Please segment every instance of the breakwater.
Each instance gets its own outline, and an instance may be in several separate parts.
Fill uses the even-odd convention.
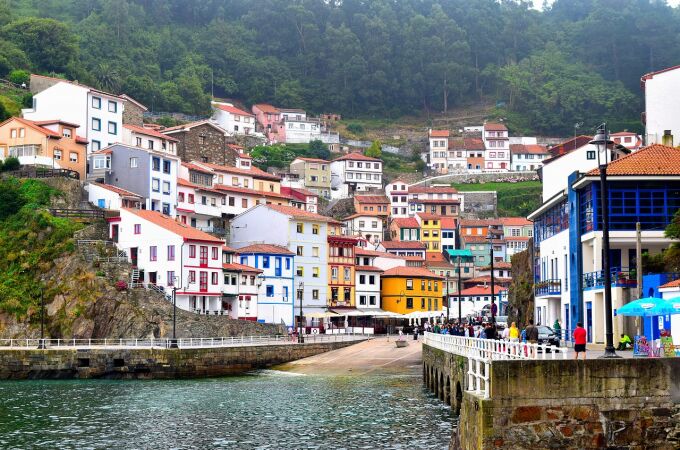
[[[361,341],[320,342],[299,344],[286,343],[263,345],[247,345],[234,347],[184,348],[177,349],[157,348],[63,348],[42,350],[34,349],[10,349],[0,351],[0,380],[39,379],[99,378],[120,379],[166,379],[211,377],[240,374],[255,369],[265,368],[348,346]]]

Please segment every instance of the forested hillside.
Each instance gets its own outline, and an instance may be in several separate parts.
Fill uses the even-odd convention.
[[[485,99],[501,103],[497,115],[505,117],[516,130],[550,134],[571,134],[577,121],[589,127],[605,119],[619,127],[638,128],[641,108],[640,76],[647,72],[680,63],[680,12],[657,0],[558,0],[544,11],[530,9],[530,2],[501,0],[0,0],[0,78],[16,68],[57,74],[112,91],[129,93],[155,110],[203,114],[208,111],[211,88],[216,96],[238,99],[247,105],[262,101],[319,112],[332,111],[351,116],[394,117],[404,114],[437,114],[456,106]]]

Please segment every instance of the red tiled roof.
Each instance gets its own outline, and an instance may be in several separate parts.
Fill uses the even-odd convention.
[[[254,272],[259,273],[263,272],[263,270],[249,266],[236,263],[223,263],[222,267],[223,267],[224,270],[230,270],[244,272]]]
[[[430,130],[430,136],[433,137],[448,137],[450,134],[451,133],[447,130]]]
[[[530,238],[526,236],[506,236],[504,237],[506,241],[516,241],[518,242],[529,241]]]
[[[443,229],[454,229],[457,227],[455,218],[446,217],[442,217],[441,219],[440,228]]]
[[[361,213],[356,213],[341,219],[343,221],[354,219],[359,217],[363,217],[373,219],[382,219],[382,217],[374,214],[370,214],[366,213],[365,214]]]
[[[619,136],[636,136],[638,135],[634,132],[623,131],[619,132],[611,133],[609,135],[610,137]]]
[[[415,214],[423,220],[441,220],[442,218],[441,216],[437,214],[423,212]]]
[[[380,159],[367,156],[361,153],[349,153],[347,154],[339,157],[331,161],[342,161],[346,160],[359,161],[369,161],[382,162],[382,160]]]
[[[278,114],[280,111],[275,107],[269,104],[260,103],[258,104],[253,105],[253,108],[256,107],[261,111],[265,113],[269,113]]]
[[[486,236],[470,235],[463,235],[462,238],[465,243],[487,243],[487,239]]]
[[[236,251],[236,250],[232,248],[225,245],[223,245],[222,248],[222,250],[227,252],[230,253],[235,253]]]
[[[129,197],[133,197],[137,198],[141,200],[141,196],[133,192],[114,186],[107,184],[94,182],[90,182],[89,184],[101,187],[101,188],[109,190],[123,196]]]
[[[502,225],[507,226],[530,226],[534,223],[523,217],[502,217],[497,220],[500,221]]]
[[[379,272],[383,272],[384,270],[374,266],[355,266],[355,270],[358,271],[362,271]]]
[[[178,142],[179,140],[175,138],[162,133],[157,131],[153,129],[143,127],[135,126],[137,125],[124,124],[123,127],[134,132],[141,134],[175,142]]]
[[[225,104],[215,103],[214,106],[219,109],[233,114],[252,117],[254,115],[250,113],[249,113],[234,106]]]
[[[334,219],[314,213],[299,209],[295,207],[290,206],[276,205],[265,205],[266,207],[278,212],[291,216],[297,219],[303,219],[315,221],[328,222],[336,222]]]
[[[419,241],[382,241],[381,244],[386,250],[395,249],[416,249],[423,250],[427,247],[425,244]]]
[[[207,125],[212,127],[224,133],[228,133],[228,132],[214,123],[207,119],[205,120],[197,121],[175,126],[162,129],[162,133],[167,133],[187,130],[198,126]]]
[[[535,154],[539,155],[544,154],[549,154],[549,152],[545,146],[533,144],[510,144],[510,149],[511,153],[516,154]]]
[[[419,228],[420,226],[418,222],[415,218],[397,218],[392,220],[392,224],[398,227],[399,228]]]
[[[476,286],[470,288],[461,290],[461,296],[482,295],[491,295],[491,290],[490,286]],[[497,295],[501,292],[507,291],[507,288],[502,287],[498,286],[494,286],[494,294]]]
[[[41,126],[45,125],[54,124],[60,124],[75,128],[79,128],[81,126],[80,125],[73,123],[68,122],[58,119],[55,119],[51,120],[47,120],[33,121],[33,124],[34,123]]]
[[[465,280],[465,283],[470,283],[474,282],[479,283],[490,283],[491,279],[491,275],[485,275],[481,276]],[[508,283],[512,282],[512,278],[511,278],[494,277],[494,281],[500,283]]]
[[[244,169],[238,168],[231,166],[223,166],[215,164],[209,163],[205,163],[201,162],[200,165],[207,167],[216,171],[221,172],[239,174],[251,176],[255,178],[261,179],[265,179],[275,181],[280,181],[281,178],[275,175],[266,172],[256,167],[252,167],[249,169]]]
[[[224,244],[224,241],[209,234],[176,221],[170,217],[164,215],[157,211],[122,208],[124,210],[138,216],[177,235],[182,237],[186,240],[192,240],[212,242]]]
[[[653,72],[648,73],[642,76],[641,79],[641,87],[644,91],[646,83],[646,80],[653,78],[653,76],[659,74],[671,71],[678,69],[680,69],[680,65],[675,65],[677,66],[674,66],[663,69]]]
[[[283,255],[295,255],[290,250],[282,246],[270,244],[253,244],[248,246],[237,249],[237,252],[241,254],[248,253],[280,254]]]
[[[62,135],[57,132],[41,126],[37,124],[33,121],[25,119],[18,117],[11,117],[6,120],[0,124],[2,126],[11,121],[15,120],[37,131],[42,133],[47,136],[51,137],[62,138]]]
[[[680,279],[677,279],[664,284],[659,287],[661,288],[669,288],[680,287]]]
[[[288,195],[271,192],[266,192],[255,190],[250,188],[246,188],[226,185],[221,184],[217,184],[213,187],[219,191],[239,193],[246,194],[257,197],[261,197],[268,198],[266,197],[279,198],[289,200],[291,199]]]
[[[613,176],[657,175],[664,176],[676,176],[680,175],[680,149],[666,146],[658,144],[654,144],[643,148],[635,152],[620,158],[609,163],[607,167],[607,176]],[[599,169],[593,169],[586,175],[591,176],[595,176],[599,175]]]
[[[428,253],[427,252],[426,257],[427,262],[448,262],[445,257],[442,253]]]
[[[460,200],[456,199],[409,199],[409,203],[429,205],[443,205],[460,204]]]
[[[185,167],[191,170],[192,170],[208,174],[213,174],[210,170],[192,163],[183,162],[180,164]]]
[[[506,126],[504,124],[488,122],[489,123],[484,124],[484,130],[487,131],[506,131],[508,130]]]
[[[329,163],[329,161],[321,159],[315,158],[297,157],[292,161],[294,162],[295,160],[299,160],[307,162],[314,162],[318,163],[327,164]]]
[[[508,270],[512,268],[512,264],[509,262],[502,261],[500,262],[494,262],[494,270],[499,269],[508,269]],[[490,265],[482,267],[478,270],[490,270]]]
[[[355,256],[363,256],[382,257],[392,259],[403,259],[402,257],[386,252],[377,251],[364,248],[356,246],[355,249]]]
[[[282,186],[280,189],[282,194],[298,200],[306,202],[306,197],[312,196],[317,197],[319,196],[313,192],[306,189],[301,188],[297,188],[285,187]]]
[[[497,219],[460,219],[460,223],[461,227],[482,227],[495,226],[502,225],[501,221]]]
[[[354,198],[356,202],[360,203],[389,203],[389,199],[384,195],[355,195]]]
[[[592,136],[579,135],[552,147],[547,150],[553,157],[557,157],[571,152],[588,144],[592,140]]]
[[[216,189],[205,186],[203,186],[193,183],[188,180],[182,178],[178,178],[176,183],[180,186],[190,187],[195,189],[197,190],[201,190],[214,193],[221,195],[225,195],[223,193]]]
[[[383,273],[382,277],[389,277],[393,276],[398,277],[422,277],[440,279],[445,278],[435,274],[429,270],[425,268],[419,267],[405,266],[399,266],[387,270]]]
[[[458,193],[457,189],[452,187],[442,186],[409,186],[408,189],[409,194],[416,194],[427,193],[440,194],[438,193],[447,194],[454,194]]]
[[[82,144],[86,144],[90,142],[89,141],[87,138],[79,136],[76,136],[76,143]]]

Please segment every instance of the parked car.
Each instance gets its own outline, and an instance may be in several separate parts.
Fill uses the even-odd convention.
[[[543,344],[560,347],[560,339],[556,332],[550,327],[546,326],[538,326],[539,334],[538,343]]]
[[[497,316],[495,317],[497,326],[501,327],[502,328],[507,328],[508,326],[507,319],[508,321],[508,316]]]

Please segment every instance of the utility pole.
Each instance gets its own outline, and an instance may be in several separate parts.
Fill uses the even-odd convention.
[[[303,316],[303,311],[302,307],[304,287],[304,282],[300,282],[298,287],[299,307],[299,332],[298,343],[304,343],[304,339]]]
[[[450,307],[450,290],[449,285],[450,287],[449,281],[450,279],[447,271],[446,282],[446,307],[447,305],[446,322],[448,325],[449,321],[449,317],[450,311],[449,313]]]
[[[636,276],[638,291],[638,298],[642,298],[643,294],[642,277],[643,273],[642,260],[642,253],[641,230],[641,223],[637,221],[636,226]]]
[[[461,256],[459,253],[458,258],[458,271],[457,290],[458,308],[459,324],[462,324],[462,316],[461,293]]]

